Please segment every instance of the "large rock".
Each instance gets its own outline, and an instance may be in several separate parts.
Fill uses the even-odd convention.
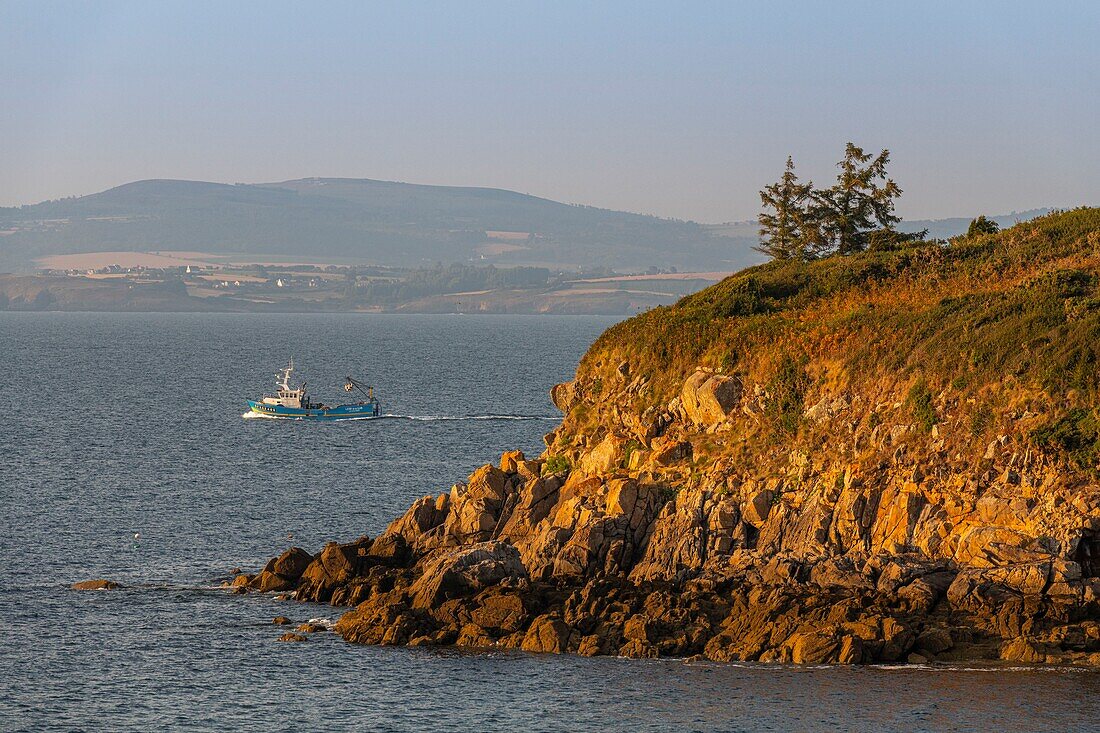
[[[291,581],[297,581],[314,558],[303,549],[298,547],[292,547],[276,558],[269,562],[265,569],[273,572],[282,577]]]
[[[581,457],[578,467],[582,473],[590,475],[604,475],[621,467],[624,459],[625,451],[628,441],[620,436],[608,435],[590,451]]]
[[[644,555],[630,573],[630,578],[636,582],[656,580],[682,580],[701,571],[706,558],[706,517],[704,513],[705,493],[698,489],[683,489],[677,495],[674,501],[664,505],[655,522]]]
[[[571,634],[571,629],[562,619],[544,615],[535,619],[524,636],[521,647],[524,651],[539,652],[562,653],[568,651]]]
[[[737,378],[698,370],[686,380],[681,391],[680,398],[682,406],[690,422],[703,427],[711,427],[724,422],[740,401],[742,390],[741,382]]]
[[[426,566],[423,573],[410,589],[413,608],[424,610],[434,607],[450,595],[468,594],[499,583],[505,579],[526,580],[528,575],[516,548],[505,542],[493,541],[478,544],[447,553],[437,558]]]
[[[365,539],[359,542],[346,544],[328,543],[304,570],[298,583],[297,596],[299,600],[311,600],[321,602],[329,601],[337,589],[343,587],[356,578],[363,563],[363,558],[372,543]],[[258,587],[261,591],[265,589],[264,572],[253,581],[253,587]],[[285,590],[294,585],[285,588],[279,587],[265,588],[271,590]]]
[[[575,381],[566,382],[558,384],[551,388],[550,396],[553,403],[561,412],[567,413],[574,404],[578,398],[578,389]]]

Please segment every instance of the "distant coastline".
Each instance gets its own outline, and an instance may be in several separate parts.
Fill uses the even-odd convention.
[[[659,271],[621,274],[606,270],[573,272],[541,267],[511,267],[457,265],[422,268],[374,267],[324,263],[234,262],[228,257],[199,252],[160,251],[156,252],[106,252],[51,256],[39,260],[46,268],[34,275],[0,274],[0,310],[25,311],[172,312],[323,312],[630,315],[673,302],[723,279],[728,273]]]

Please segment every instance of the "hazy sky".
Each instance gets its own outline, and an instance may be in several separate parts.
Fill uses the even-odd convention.
[[[340,176],[508,188],[570,202],[713,222],[755,217],[758,189],[778,176],[789,153],[806,177],[826,182],[847,140],[893,151],[892,172],[905,191],[898,210],[909,217],[944,217],[1100,202],[1100,3],[1004,2],[889,2],[661,3],[278,3],[202,2],[62,3],[0,1],[0,206],[93,192],[132,180],[152,177],[254,182],[313,176]]]

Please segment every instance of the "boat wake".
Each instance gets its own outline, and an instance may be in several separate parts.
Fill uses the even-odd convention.
[[[473,415],[461,416],[433,415],[411,415],[383,414],[380,418],[417,421],[465,421],[490,420],[548,421],[561,421],[561,416],[520,415],[508,414]]]
[[[414,415],[385,414],[376,416],[366,415],[359,417],[344,417],[338,420],[324,421],[328,422],[348,422],[366,420],[377,420],[384,419],[432,422],[441,421],[545,421],[560,422],[561,416],[498,414],[455,416],[451,415]],[[294,420],[296,418],[265,414],[257,412],[249,411],[240,415],[244,419],[267,419],[274,420],[285,419]]]

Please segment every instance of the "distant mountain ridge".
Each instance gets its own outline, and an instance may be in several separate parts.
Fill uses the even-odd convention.
[[[261,254],[350,259],[366,263],[408,266],[476,260],[502,264],[540,264],[564,267],[639,269],[654,266],[687,269],[736,269],[757,260],[749,242],[736,242],[696,223],[562,203],[502,189],[419,185],[363,179],[312,178],[264,184],[225,184],[172,180],[135,181],[97,194],[0,210],[0,268],[33,269],[35,259],[52,254],[120,250],[192,250],[221,254]]]
[[[753,248],[757,241],[755,221],[710,225],[559,202],[503,189],[427,185],[365,179],[306,178],[273,183],[231,184],[165,179],[136,181],[90,195],[0,209],[0,271],[31,271],[43,256],[86,252],[184,250],[226,255],[266,255],[398,266],[474,261],[482,263],[637,271],[652,267],[686,270],[737,270],[763,260]],[[931,236],[950,236],[964,231],[970,219],[908,222],[906,228],[929,228]],[[1049,211],[1038,210],[994,218],[1005,225]]]

